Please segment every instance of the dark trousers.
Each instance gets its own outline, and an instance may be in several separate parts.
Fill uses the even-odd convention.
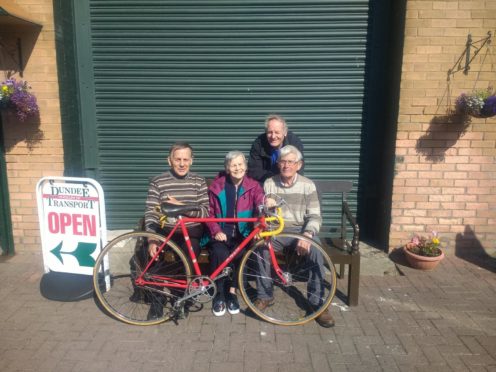
[[[188,231],[191,243],[196,256],[197,257],[199,256],[201,249],[200,245],[200,241],[203,235],[203,225],[199,225],[192,227],[188,227]],[[187,246],[182,232],[180,228],[172,235],[171,240],[178,244],[184,253],[185,253],[186,257],[190,258]],[[158,233],[167,237],[171,230],[166,228],[158,232]]]
[[[201,249],[200,244],[200,240],[203,234],[203,225],[198,225],[188,229],[191,244],[197,258],[199,256]],[[188,249],[182,231],[178,230],[171,238],[185,254],[189,261],[191,262]],[[133,257],[139,260],[142,270],[150,259],[148,252],[148,244],[147,244],[139,249]],[[149,272],[155,274],[167,274],[167,272],[161,272],[164,268],[168,267],[161,256],[158,261],[154,262],[149,269]],[[146,294],[150,299],[150,301],[165,304],[165,297],[159,294],[152,292]],[[156,233],[167,237],[171,230],[165,229],[161,229]],[[178,297],[182,297],[182,291],[176,290],[172,290],[173,294]],[[133,270],[135,265],[134,266],[131,261],[131,270]],[[155,287],[160,290],[162,287]],[[166,250],[167,246],[163,249]]]
[[[243,238],[228,238],[227,242],[212,240],[209,245],[209,257],[211,272],[213,272],[232,252],[239,245]],[[241,256],[241,255],[238,256],[228,265],[233,269],[232,278],[226,277],[222,278],[216,281],[219,296],[224,297],[228,292],[230,287],[238,288],[237,275],[237,270]]]

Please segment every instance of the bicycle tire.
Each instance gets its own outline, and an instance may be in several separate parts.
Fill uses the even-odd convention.
[[[265,321],[284,326],[291,326],[304,324],[315,318],[328,308],[335,294],[336,288],[336,273],[334,265],[328,255],[319,243],[300,234],[282,233],[275,237],[279,240],[296,241],[300,239],[310,243],[316,257],[321,256],[322,260],[323,270],[319,264],[311,261],[308,256],[297,256],[295,247],[286,246],[280,251],[275,252],[277,261],[281,269],[290,280],[287,285],[283,284],[281,279],[275,274],[266,243],[263,239],[247,251],[240,264],[238,276],[241,295],[250,310]],[[258,298],[257,286],[262,284],[266,288],[272,288],[272,300],[270,305],[262,311],[257,308],[254,301]],[[318,296],[313,295],[309,284],[316,282],[308,280],[311,274],[314,278],[323,275],[322,284]],[[267,266],[265,272],[260,266],[265,264]],[[309,302],[311,296],[313,304]],[[273,242],[272,237],[268,242]]]
[[[108,313],[114,317],[126,323],[136,325],[154,325],[169,320],[174,299],[182,297],[184,293],[183,289],[170,290],[166,288],[149,286],[150,287],[136,286],[134,280],[145,268],[149,260],[147,249],[147,242],[151,239],[163,243],[166,237],[153,233],[138,231],[120,235],[107,244],[101,252],[96,260],[93,272],[93,284],[96,295],[99,301]],[[173,241],[169,241],[159,257],[159,262],[151,266],[148,271],[151,274],[171,276],[181,280],[187,281],[191,275],[191,267],[188,260],[182,251]],[[152,305],[157,306],[163,305],[163,317],[148,320],[148,312]]]

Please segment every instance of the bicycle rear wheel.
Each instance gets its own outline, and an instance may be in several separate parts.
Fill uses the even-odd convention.
[[[244,255],[239,270],[239,276],[240,290],[243,298],[250,310],[263,319],[272,323],[286,326],[303,324],[317,317],[330,305],[336,289],[336,274],[334,266],[328,255],[318,243],[300,234],[282,233],[267,241],[260,241]],[[296,252],[296,244],[298,240],[303,240],[311,244],[309,256],[298,256]],[[268,243],[273,247],[277,261],[283,273],[286,283],[275,273],[269,252]],[[271,299],[265,309],[257,308],[255,302],[258,297],[267,299]]]
[[[163,244],[165,238],[157,234],[145,232],[131,232],[119,236],[106,245],[98,257],[96,261],[93,273],[93,281],[95,292],[101,304],[112,316],[126,323],[137,325],[154,325],[165,321],[170,318],[171,308],[175,300],[184,295],[184,289],[174,289],[153,285],[139,286],[135,284],[135,280],[145,269],[150,259],[148,252],[148,241],[153,240]],[[159,261],[152,264],[145,275],[144,280],[159,282],[155,275],[181,281],[186,284],[191,272],[189,262],[183,252],[170,240],[159,256]],[[156,314],[158,312],[153,319],[149,319],[149,311],[153,307]]]

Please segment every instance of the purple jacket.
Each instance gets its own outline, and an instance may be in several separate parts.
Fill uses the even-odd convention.
[[[239,195],[236,206],[236,217],[245,218],[253,217],[257,214],[258,206],[263,204],[264,194],[263,190],[259,183],[250,177],[245,176],[240,186]],[[225,189],[226,177],[230,177],[224,172],[220,172],[208,188],[209,202],[209,217],[226,218],[226,196]],[[211,237],[214,237],[218,232],[222,232],[223,223],[213,223],[206,224],[210,232]],[[249,235],[253,228],[252,224],[241,222],[238,224],[239,230],[244,237]]]

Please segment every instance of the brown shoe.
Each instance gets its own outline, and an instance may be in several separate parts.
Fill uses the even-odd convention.
[[[272,305],[273,305],[274,300],[273,298],[269,299],[263,299],[257,298],[254,303],[255,306],[259,311],[263,311],[268,307]]]
[[[328,328],[332,327],[335,325],[335,321],[330,313],[330,311],[331,310],[327,309],[322,313],[315,319],[318,324],[323,327]]]

